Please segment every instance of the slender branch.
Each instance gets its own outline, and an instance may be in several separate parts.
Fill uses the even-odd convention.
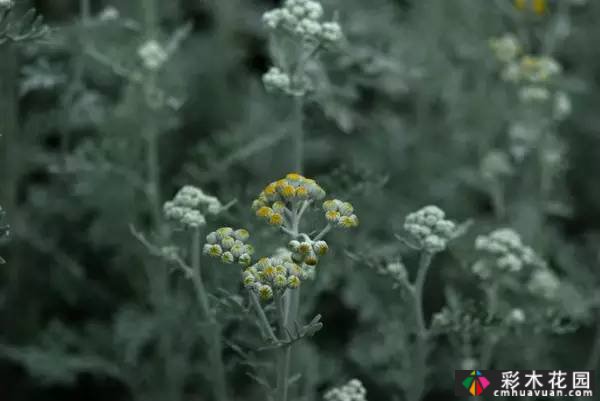
[[[250,299],[254,308],[256,311],[263,330],[273,342],[277,343],[279,341],[275,334],[261,305],[256,295],[253,291],[249,291]]]
[[[277,372],[276,401],[287,401],[288,389],[288,381],[291,353],[291,346],[281,347],[278,351]],[[278,294],[275,299],[278,317],[280,336],[284,341],[288,341],[289,337],[287,333],[286,326],[287,315],[283,300],[283,294]]]

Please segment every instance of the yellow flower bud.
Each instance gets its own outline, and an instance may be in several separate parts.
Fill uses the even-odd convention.
[[[269,220],[269,224],[274,225],[279,225],[283,224],[283,216],[279,213],[274,213],[270,216]]]
[[[270,218],[273,214],[274,213],[272,209],[266,206],[263,206],[256,211],[256,215],[259,217],[264,218]]]

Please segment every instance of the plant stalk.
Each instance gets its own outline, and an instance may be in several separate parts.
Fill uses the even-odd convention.
[[[291,346],[284,346],[278,349],[277,372],[276,399],[275,401],[287,401],[288,393],[288,382],[291,354]],[[286,329],[287,314],[284,303],[284,296],[282,294],[276,296],[276,304],[280,336],[284,340],[289,340]]]
[[[197,300],[205,317],[209,323],[210,349],[209,355],[211,362],[213,375],[214,393],[215,400],[220,401],[228,401],[224,363],[222,356],[222,351],[221,328],[210,305],[207,292],[202,279],[200,258],[201,254],[200,246],[201,242],[201,233],[200,229],[194,229],[192,235],[191,245],[192,280]]]
[[[423,309],[423,294],[425,281],[432,261],[433,255],[428,252],[422,252],[420,257],[418,270],[413,292],[414,299],[415,317],[417,324],[417,328],[414,359],[414,366],[416,378],[410,392],[409,400],[413,401],[418,401],[422,399],[425,390],[426,370],[428,332]]]

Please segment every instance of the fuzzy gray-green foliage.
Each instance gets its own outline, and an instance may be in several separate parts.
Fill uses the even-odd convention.
[[[599,53],[589,40],[600,35],[598,2],[552,2],[544,16],[516,10],[510,1],[322,0],[326,17],[337,20],[345,33],[343,43],[311,60],[304,72],[313,85],[302,101],[304,175],[316,179],[332,198],[351,200],[361,224],[351,232],[331,232],[327,239],[332,251],[319,265],[317,279],[302,287],[299,321],[304,325],[320,313],[324,328],[293,345],[289,400],[316,400],[355,377],[363,381],[369,400],[451,399],[454,368],[597,369],[600,358],[599,188],[597,182]],[[187,233],[175,230],[162,216],[162,204],[184,185],[192,184],[232,205],[218,215],[207,218],[206,234],[221,226],[246,227],[259,255],[266,255],[282,245],[281,233],[256,219],[249,205],[266,184],[296,169],[294,137],[299,127],[293,98],[264,90],[262,76],[275,61],[272,36],[260,21],[273,2],[235,0],[162,2],[151,0],[120,2],[82,0],[78,7],[40,6],[52,30],[42,29],[24,3],[0,18],[0,203],[8,213],[0,223],[0,254],[6,261],[0,271],[0,359],[2,387],[10,400],[59,399],[58,389],[76,398],[83,392],[95,393],[101,399],[174,401],[212,398],[214,367],[211,362],[214,327],[219,327],[229,396],[233,400],[263,400],[272,389],[273,351],[266,348],[250,302],[240,283],[239,269],[202,257],[202,275],[214,320],[207,319],[188,278],[161,252],[176,246],[182,261],[191,258]],[[522,44],[523,52],[551,56],[563,67],[560,76],[549,86],[570,96],[572,113],[558,118],[552,108],[520,102],[518,85],[502,80],[503,63],[496,59],[489,40],[512,32]],[[419,333],[411,287],[418,275],[419,245],[404,228],[405,216],[431,203],[440,206],[462,231],[434,256],[424,287],[424,316],[429,338],[424,367],[416,350]],[[523,245],[534,250],[558,285],[549,298],[534,285],[527,270],[482,283],[474,271],[496,259],[475,247],[476,238],[507,226],[519,234]],[[153,39],[166,54],[155,53],[157,67],[145,65],[137,50]],[[427,376],[422,392],[413,383]],[[274,318],[274,308],[266,303],[267,318]],[[515,135],[517,123],[531,128]]]

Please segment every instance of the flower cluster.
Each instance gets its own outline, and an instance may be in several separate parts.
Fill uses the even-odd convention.
[[[284,178],[268,184],[253,202],[252,207],[258,217],[265,219],[271,225],[281,226],[285,221],[285,214],[297,208],[299,204],[305,201],[313,201],[322,199],[325,195],[325,191],[313,180],[294,173],[290,173]]]
[[[142,44],[138,49],[138,56],[140,57],[145,68],[149,70],[154,71],[158,70],[168,59],[168,54],[166,50],[155,40],[149,40]]]
[[[323,204],[323,208],[325,212],[325,216],[328,221],[340,227],[347,228],[353,228],[359,225],[358,217],[354,213],[354,207],[348,202],[344,202],[337,199],[333,199],[331,200],[326,200]]]
[[[504,63],[508,63],[514,61],[520,53],[522,49],[520,44],[518,40],[515,35],[509,33],[498,38],[494,38],[490,40],[490,48],[494,51],[496,58],[500,61]]]
[[[507,81],[524,85],[520,88],[519,95],[520,99],[524,102],[543,102],[547,100],[551,97],[551,92],[548,86],[553,80],[561,74],[562,68],[556,60],[547,56],[538,56],[526,55],[517,60],[509,61],[505,66],[502,73],[502,78]]]
[[[352,379],[346,384],[342,386],[334,388],[326,392],[324,398],[327,401],[366,401],[366,395],[367,393],[361,381],[357,379]]]
[[[343,37],[342,31],[338,23],[333,21],[322,22],[323,12],[323,8],[319,2],[311,0],[286,0],[283,7],[266,12],[263,16],[263,21],[268,28],[273,29],[282,29],[306,41],[329,44],[334,44],[340,41]]]
[[[408,232],[418,241],[421,248],[430,253],[435,253],[443,251],[446,248],[447,242],[455,237],[456,229],[456,225],[451,221],[445,219],[445,214],[441,209],[436,206],[427,206],[419,210],[408,215],[405,220],[404,229]]]
[[[4,8],[7,9],[8,9],[12,8],[14,3],[13,0],[0,0],[0,10]]]
[[[307,268],[313,268],[319,263],[319,257],[323,256],[327,253],[329,249],[328,245],[325,241],[321,240],[314,241],[306,236],[304,241],[293,240],[289,242],[288,247],[291,253],[291,259],[296,263],[298,263]]]
[[[165,216],[169,219],[181,225],[186,228],[197,228],[207,224],[203,213],[217,214],[222,208],[220,201],[215,197],[204,194],[202,190],[193,186],[188,185],[181,188],[172,200],[165,203],[163,209]]]
[[[262,300],[269,300],[277,293],[282,293],[287,289],[295,289],[299,287],[302,281],[311,278],[314,273],[313,269],[303,267],[293,261],[290,253],[286,251],[270,257],[261,258],[258,262],[244,270],[242,274],[242,279],[244,286],[248,289],[257,293]]]
[[[530,292],[535,295],[545,299],[553,299],[556,295],[556,293],[560,286],[560,282],[557,276],[549,269],[545,268],[541,268],[534,271],[527,286]]]
[[[225,263],[230,264],[236,262],[243,266],[250,266],[254,249],[251,245],[245,243],[250,237],[249,231],[242,229],[235,230],[230,227],[222,227],[207,235],[206,239],[206,243],[203,250],[205,254],[215,258],[218,257]]]
[[[286,93],[291,93],[291,79],[288,74],[287,74],[277,67],[272,67],[262,76],[263,83],[268,91],[280,91]]]
[[[521,11],[531,11],[538,15],[544,15],[548,9],[548,0],[514,0],[514,4],[517,9]]]
[[[493,259],[494,265],[502,271],[513,272],[520,272],[525,265],[543,267],[544,263],[530,247],[524,245],[519,235],[511,229],[507,228],[502,228],[494,231],[487,235],[481,235],[476,238],[475,245],[476,249],[483,252]],[[490,278],[493,273],[488,263],[476,263],[473,267],[473,272],[484,279]]]

